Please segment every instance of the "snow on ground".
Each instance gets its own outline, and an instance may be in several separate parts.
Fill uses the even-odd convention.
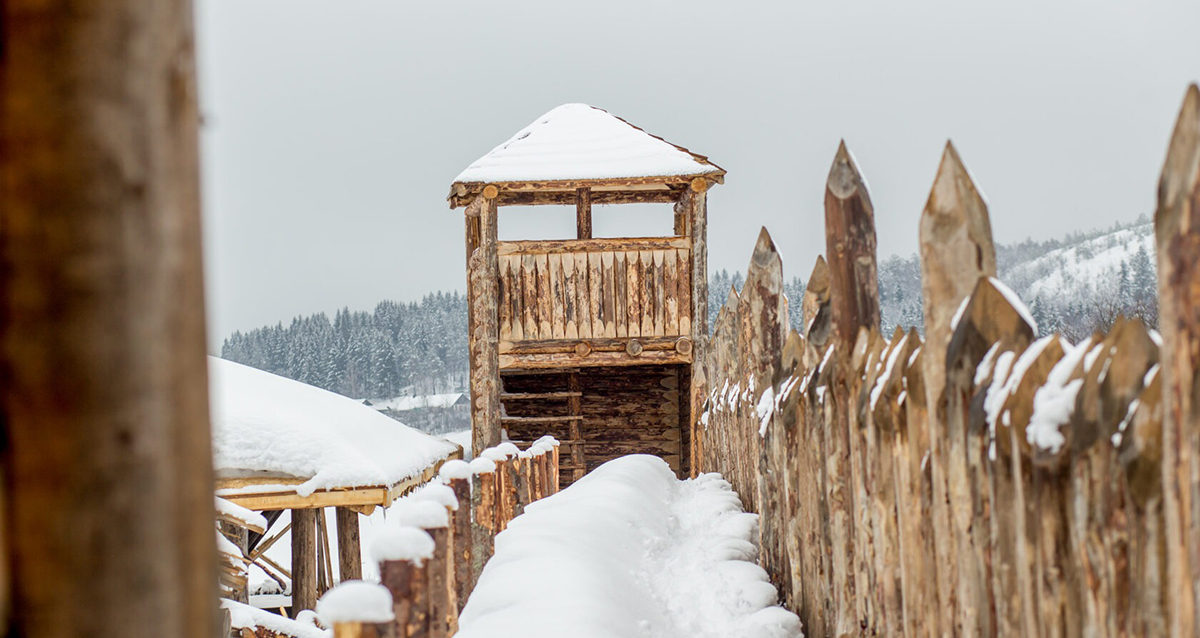
[[[756,560],[757,515],[744,513],[738,497],[718,474],[708,474],[694,480],[679,481],[660,458],[637,454],[610,461],[560,493],[532,504],[496,538],[496,550],[461,616],[458,638],[534,638],[568,636],[575,638],[788,638],[801,636],[799,618],[776,605],[776,592]]]
[[[453,443],[421,433],[347,397],[212,356],[209,361],[213,430],[214,464],[220,477],[252,476],[264,473],[307,479],[296,490],[303,497],[318,489],[346,488],[391,485],[410,478],[454,451]]]
[[[267,611],[226,599],[221,599],[221,607],[229,611],[232,629],[263,627],[283,635],[298,638],[333,638],[333,631],[321,629],[314,625],[297,620],[293,620]],[[240,635],[239,631],[234,635]]]
[[[468,461],[472,460],[472,434],[470,429],[466,430],[449,433],[444,435],[445,439],[459,445],[463,448],[463,460]]]
[[[454,182],[488,182],[696,175],[717,172],[719,168],[707,162],[702,163],[694,156],[600,109],[584,104],[565,104],[546,113],[505,142],[474,162],[456,178]]]

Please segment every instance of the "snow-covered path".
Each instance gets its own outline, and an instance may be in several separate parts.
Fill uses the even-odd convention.
[[[571,636],[575,638],[790,638],[802,635],[797,616],[775,605],[777,596],[764,571],[753,562],[756,556],[757,515],[744,513],[738,497],[718,474],[706,475],[694,480],[678,481],[662,459],[638,454],[610,461],[561,493],[533,504],[496,538],[496,550],[461,617],[459,638],[533,638]]]

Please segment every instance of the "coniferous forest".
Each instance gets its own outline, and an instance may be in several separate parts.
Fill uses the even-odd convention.
[[[286,327],[281,323],[231,335],[223,344],[222,357],[355,398],[374,399],[465,391],[468,371],[465,296],[457,292],[436,292],[417,302],[382,301],[372,312],[339,310],[331,320],[325,312],[294,319]],[[998,276],[1026,300],[1042,334],[1058,331],[1074,343],[1098,330],[1107,330],[1119,314],[1140,317],[1149,327],[1157,327],[1157,300],[1151,224],[1146,220],[1073,235],[1061,240],[997,245]],[[884,333],[890,333],[896,327],[923,327],[920,262],[916,254],[903,258],[894,256],[880,261],[878,274]],[[710,276],[708,309],[710,327],[732,288],[741,290],[743,274],[720,269]],[[801,330],[804,280],[794,276],[784,282],[792,328]],[[799,266],[785,264],[785,273],[799,274]]]

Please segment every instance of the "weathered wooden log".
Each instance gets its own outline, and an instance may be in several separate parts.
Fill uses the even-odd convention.
[[[584,187],[576,189],[575,199],[577,220],[577,239],[592,239],[592,192],[590,188]]]
[[[404,527],[392,530],[377,540],[371,553],[379,564],[380,582],[392,594],[394,615],[392,634],[397,638],[425,638],[431,635],[429,572],[435,549],[435,540],[424,530],[411,527]]]
[[[814,352],[822,353],[832,331],[832,311],[830,307],[831,294],[829,269],[824,257],[818,256],[808,280],[802,303],[804,327],[804,336],[812,346]]]
[[[486,458],[478,458],[471,461],[470,466],[472,473],[471,510],[472,516],[471,539],[471,565],[470,590],[474,588],[486,562],[490,559],[494,549],[494,537],[498,530],[497,512],[498,508],[498,493],[497,486],[499,474],[495,462]]]
[[[293,615],[299,611],[315,609],[318,596],[317,532],[317,516],[320,510],[312,509],[295,509],[290,511],[292,523],[291,534],[292,605]]]
[[[428,533],[434,544],[432,555],[426,563],[429,637],[434,638],[448,638],[457,628],[457,604],[454,598],[454,580],[451,575],[453,563],[453,540],[447,508],[440,502],[433,500],[420,500],[406,504],[400,515],[401,524],[414,526]]]
[[[499,356],[498,349],[499,330],[498,291],[499,271],[497,249],[497,209],[495,201],[480,194],[467,208],[466,216],[479,218],[479,246],[468,246],[468,301],[469,309],[468,344],[470,352],[470,389],[472,413],[472,440],[473,454],[478,455],[485,449],[500,442]],[[535,332],[536,328],[527,322],[524,329],[527,334]]]
[[[1162,335],[1162,379],[1164,408],[1162,437],[1163,453],[1164,507],[1172,637],[1192,637],[1200,635],[1200,372],[1200,197],[1200,89],[1194,84],[1189,86],[1173,133],[1159,183],[1156,225],[1160,315]]]
[[[826,254],[830,276],[830,297],[834,331],[844,344],[851,345],[856,337],[860,328],[879,329],[881,320],[876,258],[876,238],[873,208],[866,185],[843,140],[839,146],[826,183],[825,213]]]
[[[463,461],[450,461],[442,465],[439,475],[453,491],[459,506],[453,513],[454,559],[454,579],[457,605],[460,612],[466,602],[472,589],[472,551],[474,544],[474,539],[471,520],[472,516],[471,472],[469,464]]]
[[[898,517],[906,635],[929,637],[939,635],[937,617],[929,613],[938,598],[934,576],[935,564],[934,534],[930,513],[932,509],[932,487],[929,460],[928,415],[923,373],[923,343],[904,359],[903,385],[906,390],[895,400],[903,404],[903,418],[898,423],[896,440],[898,481],[903,486],[898,491]],[[915,345],[921,341],[914,327],[908,334],[908,341]]]
[[[948,500],[948,441],[946,432],[945,379],[945,356],[953,329],[951,325],[956,312],[982,276],[994,276],[996,271],[995,254],[987,207],[952,144],[948,142],[920,222],[923,303],[925,327],[924,376],[927,398],[933,491],[932,516],[936,536],[938,603],[926,612],[939,618],[939,631],[960,635],[973,630],[964,625],[976,619],[963,617],[972,611],[960,605],[955,593],[958,587],[958,564],[952,557],[954,544]]]
[[[1131,636],[1165,636],[1169,634],[1171,614],[1168,606],[1172,597],[1169,587],[1166,541],[1164,526],[1163,503],[1162,433],[1164,406],[1162,400],[1162,374],[1153,374],[1137,400],[1137,404],[1122,423],[1125,427],[1118,445],[1120,462],[1126,478],[1135,524],[1130,525],[1129,570],[1131,579],[1128,621],[1122,631]]]
[[[709,333],[708,325],[707,268],[707,223],[706,188],[693,186],[686,191],[681,201],[688,220],[687,226],[690,243],[690,271],[686,284],[689,288],[690,308],[687,309],[689,333],[695,352],[707,352]],[[709,385],[707,373],[702,357],[695,357],[690,367],[690,395],[687,399],[689,406],[687,413],[690,417],[685,426],[692,429],[690,438],[694,441],[701,437],[697,433],[699,416],[702,412]]]
[[[336,507],[336,515],[339,565],[339,577],[341,581],[357,580],[362,578],[362,562],[359,517],[358,512],[345,507]]]
[[[218,576],[214,533],[200,228],[198,134],[192,3],[182,0],[153,3],[118,0],[85,7],[33,2],[6,2],[0,22],[0,149],[0,317],[1,413],[6,436],[3,454],[6,567],[0,571],[0,620],[12,634],[53,637],[85,635],[213,636],[219,621],[212,596]]]
[[[880,589],[876,580],[873,530],[871,516],[874,465],[873,448],[874,429],[868,419],[865,400],[880,369],[879,363],[885,344],[877,329],[860,328],[848,364],[848,371],[845,377],[848,409],[843,414],[846,422],[837,425],[846,429],[849,453],[849,482],[853,496],[853,522],[854,564],[856,591],[856,615],[869,633],[877,633],[884,629],[881,623],[879,604]]]
[[[995,595],[992,570],[999,569],[1001,581],[1007,582],[1014,558],[1007,552],[993,553],[991,514],[997,504],[990,501],[997,488],[991,479],[1001,477],[999,490],[1007,500],[1012,490],[1006,473],[993,470],[992,461],[995,457],[993,433],[984,419],[972,420],[970,410],[987,393],[977,394],[976,382],[991,381],[993,376],[1006,378],[1013,359],[1034,339],[1034,327],[1010,301],[1004,285],[989,277],[981,277],[952,326],[953,332],[947,351],[944,396],[948,489],[947,493],[958,574],[956,599],[964,629],[970,635],[989,635],[995,632]],[[1000,603],[1003,607],[1009,600],[1001,595]]]

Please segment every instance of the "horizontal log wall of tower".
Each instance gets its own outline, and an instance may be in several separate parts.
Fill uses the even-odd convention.
[[[607,461],[628,454],[650,454],[663,458],[681,477],[685,471],[681,414],[686,410],[686,387],[681,394],[681,366],[642,366],[589,368],[533,374],[511,373],[501,375],[505,392],[501,395],[506,415],[501,422],[511,440],[528,441],[548,434],[559,440],[564,457],[560,464],[562,485],[566,485]]]

